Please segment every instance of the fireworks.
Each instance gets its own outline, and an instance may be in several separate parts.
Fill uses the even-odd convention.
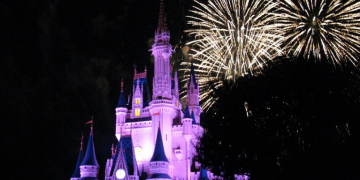
[[[343,61],[349,61],[356,66],[358,61],[356,56],[359,54],[360,44],[360,3],[356,0],[347,1],[337,0],[284,0],[280,2],[280,6],[275,13],[280,17],[279,26],[284,32],[284,41],[286,52],[290,55],[298,56],[302,55],[306,59],[314,58],[318,60],[322,59],[324,55],[327,60],[331,61],[334,65],[339,64]]]
[[[218,80],[221,78],[228,80],[233,80],[246,74],[251,74],[262,68],[266,62],[271,60],[282,52],[281,45],[282,39],[281,32],[275,23],[278,16],[271,13],[278,4],[268,0],[209,0],[207,5],[196,1],[198,6],[194,6],[192,12],[194,16],[188,16],[189,19],[188,24],[192,25],[193,29],[189,29],[185,31],[195,39],[187,44],[194,47],[192,50],[195,61],[194,65],[197,66],[197,73],[199,76],[199,81],[201,92],[200,102],[201,100],[204,108],[210,107],[215,99],[207,99],[212,90],[205,87],[209,81],[213,82],[215,87],[219,87],[223,84]]]

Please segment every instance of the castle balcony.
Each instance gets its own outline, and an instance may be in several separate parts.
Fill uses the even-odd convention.
[[[150,107],[152,105],[165,104],[170,105],[174,105],[174,102],[172,100],[164,99],[156,99],[158,100],[154,100],[149,103]]]

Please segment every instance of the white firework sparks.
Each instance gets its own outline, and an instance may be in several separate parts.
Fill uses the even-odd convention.
[[[279,1],[280,7],[277,9],[276,15],[280,17],[278,23],[284,32],[284,43],[287,54],[297,57],[301,55],[306,59],[314,58],[317,60],[326,59],[335,65],[344,62],[350,62],[356,66],[357,66],[360,46],[360,2],[353,0],[348,1],[338,0],[285,0]]]
[[[194,64],[197,68],[197,73],[199,76],[199,82],[201,90],[201,95],[200,100],[204,109],[209,108],[216,99],[212,99],[208,94],[212,92],[211,88],[206,88],[206,84],[210,81],[217,87],[221,87],[222,83],[218,80],[222,78],[235,81],[239,77],[256,72],[261,69],[266,63],[282,53],[281,45],[282,41],[282,32],[277,26],[277,16],[272,12],[278,4],[269,0],[209,0],[207,4],[202,3],[195,1],[198,6],[194,6],[192,12],[194,16],[188,16],[189,19],[188,24],[192,25],[192,28],[185,31],[195,39],[186,44],[195,48],[192,49],[195,62]],[[183,64],[188,66],[188,63]]]

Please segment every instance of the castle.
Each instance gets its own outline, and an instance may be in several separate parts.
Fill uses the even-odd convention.
[[[167,28],[164,13],[164,2],[161,0],[160,7],[158,27],[155,33],[155,41],[151,50],[155,60],[154,63],[153,92],[151,97],[147,81],[147,73],[146,66],[144,72],[140,73],[134,70],[133,90],[131,100],[126,104],[122,81],[121,86],[121,91],[119,100],[116,109],[115,135],[119,143],[111,149],[111,158],[107,160],[105,167],[105,180],[113,180],[124,179],[128,180],[151,179],[157,180],[164,179],[192,180],[203,179],[212,179],[212,174],[206,170],[198,163],[192,160],[197,151],[193,144],[197,144],[198,139],[203,133],[203,129],[200,125],[200,115],[203,111],[199,105],[199,87],[193,66],[191,63],[190,76],[187,81],[186,107],[184,112],[181,111],[182,106],[179,100],[179,91],[177,73],[172,75],[170,64],[170,57],[173,51],[172,47],[169,42],[170,38],[170,33]],[[92,129],[91,130],[85,156],[83,159],[83,150],[81,145],[78,161],[74,173],[70,179],[73,180],[98,179],[99,166],[96,159],[93,140]],[[192,172],[191,169],[197,169],[197,172]]]

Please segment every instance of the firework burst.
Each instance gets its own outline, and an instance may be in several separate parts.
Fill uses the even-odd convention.
[[[206,85],[210,80],[217,87],[221,87],[222,83],[218,79],[235,80],[239,77],[256,72],[261,69],[264,65],[282,52],[281,46],[282,38],[281,32],[276,24],[276,20],[277,16],[272,13],[277,4],[269,0],[209,0],[207,4],[196,1],[197,5],[193,7],[194,9],[189,11],[194,14],[188,17],[189,19],[188,24],[192,25],[192,28],[185,31],[195,39],[186,44],[194,47],[192,51],[199,80],[200,88],[202,92],[200,100],[203,101],[202,105],[205,109],[211,106],[215,99],[209,99],[209,94],[213,91]]]
[[[278,23],[284,32],[284,42],[287,55],[296,56],[303,55],[305,59],[316,58],[314,59],[321,60],[325,56],[327,60],[331,61],[334,65],[339,64],[343,61],[349,61],[356,66],[358,61],[357,57],[359,53],[360,45],[360,2],[356,0],[345,1],[341,0],[284,0],[279,2],[280,6],[277,10],[276,14],[280,17]]]

